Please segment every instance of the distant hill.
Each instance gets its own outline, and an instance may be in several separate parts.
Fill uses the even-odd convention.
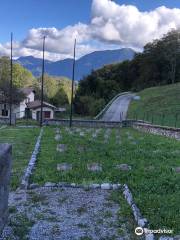
[[[85,76],[87,75],[93,70],[95,70],[104,66],[105,65],[120,62],[126,60],[131,60],[133,57],[135,53],[132,49],[128,48],[121,48],[123,49],[114,50],[96,51],[92,53],[86,55],[77,60],[76,63],[75,79],[78,80],[82,79],[84,75]],[[45,60],[45,72],[50,75],[57,76],[63,76],[67,77],[71,79],[72,77],[72,69],[73,59],[64,59],[66,60],[62,60],[54,62],[53,61]],[[26,68],[32,72],[34,76],[38,76],[41,75],[42,63],[42,59],[38,58],[34,58],[33,56],[29,56],[25,57],[21,57],[14,61],[19,63]]]

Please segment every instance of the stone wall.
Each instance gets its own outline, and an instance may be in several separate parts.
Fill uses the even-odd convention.
[[[0,124],[9,124],[10,120],[10,118],[6,117],[0,117]],[[12,115],[11,121],[12,125],[15,125],[16,123],[16,116],[17,115],[13,114]]]
[[[0,236],[2,232],[2,230],[7,220],[8,216],[8,197],[9,193],[10,175],[11,171],[12,153],[12,147],[8,144],[0,144]]]
[[[78,120],[74,119],[72,123],[72,126],[79,127],[113,127],[122,127],[122,123],[118,122],[109,122],[97,120]],[[45,120],[44,124],[46,125],[50,125],[65,126],[69,126],[69,120],[67,119],[52,119],[50,120]]]
[[[180,140],[180,128],[166,127],[161,126],[157,125],[154,125],[142,123],[133,122],[135,123],[132,123],[133,128],[137,129],[141,131],[154,134],[174,138],[178,140]]]
[[[0,124],[9,124],[9,118],[0,118]]]

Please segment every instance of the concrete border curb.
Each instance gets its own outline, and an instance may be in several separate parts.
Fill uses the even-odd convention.
[[[37,158],[38,152],[39,154],[41,140],[43,133],[43,128],[41,128],[39,136],[38,136],[34,150],[31,156],[30,160],[23,176],[22,179],[20,186],[21,189],[26,189],[28,188],[29,180],[30,177],[35,166],[35,165]]]
[[[34,183],[29,185],[28,189],[33,189],[41,187],[46,188],[59,188],[63,187],[70,188],[76,188],[93,189],[110,190],[118,190],[122,189],[122,185],[118,183],[116,184],[110,183],[106,183],[98,184],[100,183],[84,184],[68,183],[64,182],[56,183],[48,182],[41,186],[39,185]]]
[[[130,192],[129,188],[127,184],[124,184],[123,187],[123,194],[127,202],[131,208],[132,211],[136,222],[137,222],[138,226],[142,228],[148,228],[149,226],[148,220],[145,217],[144,219],[139,209],[135,203],[133,199],[133,197],[131,191]],[[146,234],[145,236],[145,240],[153,240],[155,239],[153,234]]]

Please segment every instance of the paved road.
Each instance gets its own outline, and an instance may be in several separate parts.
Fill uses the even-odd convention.
[[[113,102],[103,116],[101,120],[108,121],[121,121],[126,119],[127,112],[129,104],[134,95],[135,94],[125,94],[127,95],[120,96]]]

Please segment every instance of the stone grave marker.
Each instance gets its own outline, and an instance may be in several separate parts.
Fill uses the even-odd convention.
[[[77,147],[78,152],[80,152],[80,153],[85,151],[86,150],[84,146],[81,145]]]
[[[66,163],[59,163],[61,164],[57,164],[57,170],[60,171],[67,171],[72,170],[72,164]]]
[[[95,131],[92,135],[93,140],[94,139],[97,138],[97,133]]]
[[[58,128],[56,128],[55,131],[56,134],[59,134],[60,133],[60,129]]]
[[[156,168],[152,165],[145,167],[145,170],[148,171],[154,171],[155,169]]]
[[[180,173],[180,167],[176,167],[172,169],[177,173]]]
[[[116,137],[116,144],[121,144],[121,139],[119,135],[117,136]]]
[[[131,140],[135,139],[130,135],[128,135],[128,139]]]
[[[85,133],[84,132],[80,132],[79,134],[81,137],[85,136]]]
[[[124,171],[129,171],[133,168],[129,165],[127,164],[118,164],[117,166],[116,164],[116,169],[118,169]]]
[[[56,134],[55,136],[55,140],[58,141],[60,141],[62,138],[60,134]]]
[[[90,171],[94,172],[98,172],[102,171],[102,167],[101,164],[97,163],[91,163],[87,164],[87,169]]]
[[[67,150],[67,146],[64,144],[58,144],[56,150],[59,152],[65,152]]]

